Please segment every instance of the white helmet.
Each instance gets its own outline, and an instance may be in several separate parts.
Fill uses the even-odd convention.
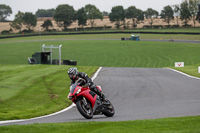
[[[73,67],[68,70],[68,74],[70,79],[75,79],[78,72],[78,69],[74,67]]]

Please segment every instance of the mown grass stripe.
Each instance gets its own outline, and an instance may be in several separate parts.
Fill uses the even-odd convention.
[[[21,72],[17,72],[17,70],[13,70],[12,72],[13,73],[9,75],[9,78],[4,78],[3,76],[1,82],[0,99],[2,100],[6,100],[12,97],[12,96],[26,88],[26,86],[28,86],[35,83],[35,81],[39,80],[41,76],[47,76],[59,70],[54,68],[56,67],[44,66],[29,66],[29,68],[28,69],[26,65],[23,69],[23,66],[19,66],[21,70],[19,71]],[[10,70],[7,72],[10,73]]]
[[[94,66],[117,67],[165,67],[174,65],[174,62],[178,61],[182,61],[188,64],[196,64],[200,62],[200,58],[198,58],[199,54],[200,45],[197,44],[169,42],[144,42],[122,41],[110,41],[112,40],[106,41],[102,40],[96,41],[90,41],[87,40],[83,41],[66,41],[62,42],[63,47],[62,48],[62,59],[76,60],[80,66]],[[10,48],[10,53],[16,56],[8,56],[6,51],[5,53],[3,49],[8,49],[8,47],[5,43],[0,45],[0,56],[7,56],[6,58],[0,58],[0,63],[5,64],[27,64],[27,57],[31,56],[34,52],[39,51],[40,45],[38,42],[30,42],[27,47],[27,43],[23,43],[9,44],[13,46],[13,48]],[[16,47],[23,49],[24,46],[26,50],[21,50],[20,52],[15,50]],[[54,44],[60,44],[59,41]],[[15,59],[15,62],[11,61]]]
[[[67,99],[67,95],[69,91],[69,86],[70,82],[67,74],[67,70],[70,66],[45,65],[44,65],[25,65],[21,72],[16,74],[14,69],[12,72],[8,66],[8,72],[12,77],[5,80],[0,81],[0,120],[21,119],[31,118],[48,114],[52,113],[67,107],[71,104],[71,101]],[[86,72],[90,76],[96,71],[98,67],[78,67],[79,70]],[[12,65],[18,72],[18,68],[22,65]],[[3,69],[6,72],[5,66]],[[0,64],[0,72],[1,70],[1,66]]]

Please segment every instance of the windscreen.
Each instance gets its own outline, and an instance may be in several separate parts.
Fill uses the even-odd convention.
[[[73,95],[73,93],[75,89],[78,84],[79,83],[75,83],[71,85],[70,87],[70,91]]]

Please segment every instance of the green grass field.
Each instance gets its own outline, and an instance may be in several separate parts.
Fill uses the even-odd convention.
[[[27,64],[27,57],[31,57],[33,53],[41,51],[41,46],[44,42],[47,46],[52,44],[57,45],[62,44],[62,59],[68,59],[77,61],[79,66],[97,66],[120,67],[162,67],[173,66],[175,61],[184,61],[186,65],[198,64],[200,60],[199,55],[199,51],[200,45],[196,44],[185,43],[165,42],[149,42],[143,41],[138,42],[130,41],[111,40],[61,40],[66,39],[70,36],[55,36],[55,38],[46,36],[44,38],[42,37],[45,41],[41,41],[34,37],[27,38],[7,39],[3,39],[4,42],[0,42],[0,56],[3,58],[0,58],[0,64]],[[94,38],[98,35],[90,36],[80,36],[83,39],[87,39]],[[108,37],[105,35],[100,35],[100,38]],[[49,40],[50,38],[55,40],[53,41]],[[79,39],[79,36],[73,36],[78,38]],[[113,34],[109,37],[112,38]]]
[[[72,102],[67,98],[69,90],[70,79],[68,78],[67,73],[69,66],[59,66],[55,65],[51,66],[45,65],[0,65],[0,71],[1,75],[0,76],[0,120],[21,119],[33,118],[34,117],[41,116],[52,113],[65,108],[69,106]],[[92,67],[86,66],[88,67],[78,67],[79,70],[86,72],[90,77],[96,71],[98,67]]]
[[[100,133],[104,132],[109,133],[199,133],[200,131],[200,116],[195,116],[197,117],[190,117],[170,118],[166,118],[151,120],[138,120],[134,121],[112,122],[80,122],[58,123],[41,124],[23,125],[16,125],[6,126],[0,127],[0,129],[1,133],[16,133],[20,132],[29,133],[47,133],[51,132],[56,133]]]
[[[50,36],[32,37],[5,39],[0,39],[0,120],[19,119],[31,118],[55,112],[62,109],[71,104],[67,97],[69,84],[69,80],[67,76],[67,69],[71,66],[39,65],[27,65],[27,57],[31,57],[32,53],[41,51],[41,46],[44,42],[46,45],[55,44],[62,44],[62,59],[67,59],[76,60],[78,63],[78,70],[86,72],[90,76],[97,70],[98,66],[111,67],[149,67],[156,68],[169,67],[174,68],[174,62],[185,62],[186,67],[176,69],[194,76],[200,77],[200,74],[197,73],[197,67],[200,62],[200,45],[198,44],[166,42],[142,42],[111,40],[97,40],[100,39],[112,39],[121,38],[122,34],[116,35],[86,35],[64,36]],[[200,116],[195,116],[193,117],[167,118],[162,119],[121,122],[91,122],[44,124],[22,125],[16,125],[0,127],[0,132],[41,132],[43,133],[52,131],[55,132],[67,132],[71,133],[76,132],[113,132],[117,133],[122,131],[127,132],[170,132],[174,133],[181,132],[200,132]],[[174,37],[186,40],[200,40],[200,36],[181,35],[177,35]],[[158,39],[162,36],[167,38],[170,36],[154,35],[146,35],[146,39]],[[83,39],[81,40],[65,40],[67,39]],[[122,35],[125,37],[126,33]],[[95,39],[93,40],[86,40],[88,39]]]

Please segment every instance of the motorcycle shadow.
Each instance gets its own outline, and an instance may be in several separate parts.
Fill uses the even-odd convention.
[[[109,119],[111,119],[111,118],[112,117],[100,116],[95,116],[91,119],[80,118],[70,119],[73,121],[107,121]],[[113,115],[112,119],[115,118],[114,117]],[[112,120],[111,120],[111,121],[112,121]]]

